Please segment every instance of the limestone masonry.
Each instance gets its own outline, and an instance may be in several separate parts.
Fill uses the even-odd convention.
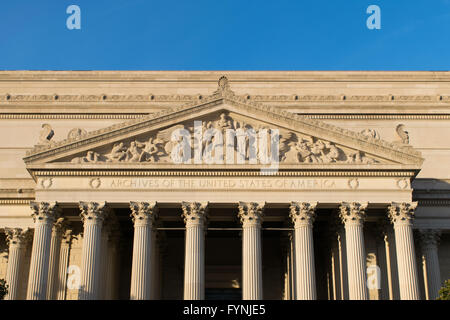
[[[168,71],[0,71],[0,275],[9,285],[8,299],[85,299],[211,299],[358,300],[435,299],[444,280],[450,279],[450,72]],[[276,151],[275,158],[266,154]]]

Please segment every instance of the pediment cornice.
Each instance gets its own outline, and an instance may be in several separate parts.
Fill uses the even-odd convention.
[[[240,112],[257,119],[291,130],[308,134],[381,157],[387,159],[392,163],[421,165],[423,161],[421,154],[410,146],[393,143],[378,139],[317,120],[282,110],[274,106],[268,106],[237,95],[230,89],[227,77],[220,77],[218,88],[212,95],[157,113],[145,116],[80,135],[74,138],[70,138],[57,142],[51,142],[46,145],[37,146],[29,151],[24,159],[27,164],[40,163],[45,163],[47,159],[54,159],[60,155],[84,150],[91,145],[96,145],[103,141],[118,140],[122,137],[151,128],[166,122],[174,122],[178,119],[185,119],[190,116],[216,108],[222,105],[236,112]]]

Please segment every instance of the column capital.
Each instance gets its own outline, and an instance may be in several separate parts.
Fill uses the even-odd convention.
[[[81,212],[80,216],[83,224],[93,224],[102,223],[108,214],[107,206],[107,202],[80,202],[79,205]]]
[[[315,210],[318,202],[291,202],[290,209],[290,213],[289,215],[295,227],[308,226],[312,226],[315,219]]]
[[[239,202],[239,211],[238,216],[240,220],[244,227],[252,225],[260,225],[263,221],[265,202],[261,203],[251,202]]]
[[[49,224],[53,224],[58,217],[60,212],[59,211],[57,202],[36,202],[32,201],[30,204],[30,208],[33,210],[31,215],[35,223]]]
[[[77,236],[73,234],[73,230],[67,229],[65,229],[63,234],[62,237],[62,244],[70,246],[72,240],[77,238]]]
[[[339,216],[345,225],[358,225],[363,224],[366,216],[366,210],[369,202],[342,202],[339,208]]]
[[[31,241],[33,233],[33,230],[29,228],[24,229],[20,228],[5,228],[6,239],[7,243],[9,246],[13,245],[18,246],[20,247],[25,245],[30,241]]]
[[[378,243],[384,243],[387,241],[388,237],[388,230],[390,226],[389,220],[385,217],[383,217],[383,218],[377,221],[374,228],[375,234],[375,241]]]
[[[405,203],[407,202],[400,203],[392,202],[388,209],[388,216],[391,221],[395,226],[400,225],[412,225],[414,217],[414,211],[417,206],[417,202]]]
[[[152,226],[157,217],[158,211],[157,202],[138,202],[130,201],[130,207],[132,212],[130,215],[135,226]]]
[[[198,203],[200,202],[186,202],[182,201],[182,209],[183,213],[182,216],[186,225],[186,226],[195,225],[202,225],[206,223],[208,212],[208,208],[209,202]]]
[[[68,226],[68,221],[64,217],[61,217],[57,218],[53,225],[52,231],[58,233],[62,235],[66,230]]]
[[[441,230],[435,229],[420,229],[418,233],[420,244],[423,247],[435,247],[439,245],[440,238],[441,234]]]

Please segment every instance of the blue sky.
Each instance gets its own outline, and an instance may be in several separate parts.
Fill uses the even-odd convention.
[[[5,70],[288,70],[450,70],[450,0],[394,0],[380,1],[350,0],[267,0],[263,1],[247,0],[193,0],[189,1],[163,0],[3,0],[0,13],[0,69]],[[368,15],[365,10],[371,3],[381,7],[381,30],[370,30],[365,26]],[[81,7],[81,30],[70,30],[66,28],[67,8],[71,3]]]

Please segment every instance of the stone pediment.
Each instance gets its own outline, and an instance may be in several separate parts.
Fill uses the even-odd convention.
[[[222,132],[225,140],[226,130],[242,131],[268,129],[269,134],[275,130],[279,131],[279,159],[280,165],[332,166],[338,164],[347,166],[358,165],[409,165],[408,169],[418,169],[423,161],[420,153],[408,145],[391,143],[380,139],[374,135],[358,133],[316,120],[311,119],[269,106],[264,106],[235,95],[229,87],[228,80],[223,76],[219,81],[218,89],[210,96],[199,99],[196,103],[191,103],[159,113],[146,116],[91,132],[80,130],[71,131],[68,139],[57,142],[49,141],[45,144],[37,146],[28,152],[24,160],[29,169],[35,166],[63,164],[71,168],[84,167],[88,164],[100,167],[115,165],[148,165],[173,164],[171,156],[176,142],[172,138],[173,131],[184,130],[194,138],[194,121],[201,121],[202,130],[215,129]],[[238,150],[238,143],[233,151],[240,152],[247,164],[249,160],[248,146]],[[207,149],[214,139],[203,141],[203,149]]]

